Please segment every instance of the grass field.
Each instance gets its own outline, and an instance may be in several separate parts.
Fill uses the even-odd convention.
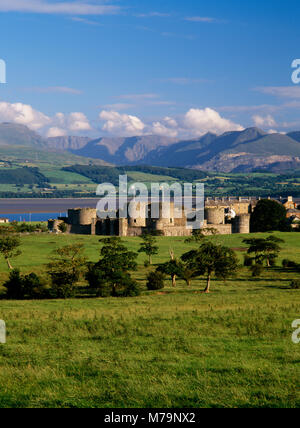
[[[210,296],[199,292],[205,287],[202,279],[195,281],[189,290],[180,280],[177,289],[171,289],[170,284],[161,292],[143,292],[141,297],[129,299],[75,299],[64,301],[28,301],[24,302],[0,301],[0,319],[7,321],[8,343],[0,346],[0,407],[300,407],[299,378],[300,348],[291,341],[293,320],[300,318],[299,308],[300,298],[299,290],[290,290],[289,284],[296,274],[277,267],[264,273],[261,279],[252,279],[243,267],[236,278],[231,278],[225,283],[214,280]],[[14,266],[21,268],[22,272],[40,272],[54,249],[72,242],[85,243],[87,258],[97,260],[99,252],[99,237],[77,236],[28,235],[22,238],[23,255],[14,260]],[[160,254],[154,258],[154,264],[167,260],[170,246],[178,256],[193,247],[184,243],[184,238],[159,238]],[[296,234],[275,234],[287,240],[281,257],[300,261],[300,235]],[[235,249],[242,261],[242,236],[235,235],[214,238]],[[139,255],[140,267],[134,275],[144,289],[147,270],[143,266],[144,256]],[[137,250],[140,239],[126,239],[127,247]],[[7,268],[2,260],[0,266],[0,284],[7,276]]]

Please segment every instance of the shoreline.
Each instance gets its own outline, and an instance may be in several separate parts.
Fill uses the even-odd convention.
[[[6,199],[0,200],[0,218],[2,215],[17,214],[39,214],[48,213],[65,212],[69,209],[74,208],[96,208],[99,198],[68,198],[46,199],[41,198],[37,199],[13,198],[15,199]]]

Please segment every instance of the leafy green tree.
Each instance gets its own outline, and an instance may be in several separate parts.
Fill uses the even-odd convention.
[[[54,297],[59,298],[66,298],[74,296],[75,292],[75,286],[85,269],[86,263],[86,259],[83,255],[84,247],[82,244],[74,244],[61,248],[54,252],[51,262],[47,264],[47,274],[51,277],[52,287],[51,291]]]
[[[283,240],[275,236],[270,236],[266,239],[262,238],[258,238],[246,239],[243,242],[249,246],[248,251],[248,255],[254,254],[254,259],[255,263],[263,265],[265,261],[268,268],[275,263],[279,255],[281,250],[280,243],[284,243]]]
[[[156,271],[152,272],[150,272],[147,277],[147,286],[148,290],[159,290],[163,289],[165,285],[164,283],[165,279],[165,275],[162,272]]]
[[[254,233],[260,232],[283,231],[291,231],[291,226],[288,222],[287,216],[287,212],[284,206],[276,201],[270,200],[262,200],[258,202],[251,216],[251,232]]]
[[[193,230],[192,235],[185,240],[186,243],[202,243],[206,239],[208,235],[217,235],[218,233],[218,231],[214,228],[204,228],[202,229],[197,229]]]
[[[145,253],[149,258],[149,264],[152,265],[152,258],[153,256],[158,254],[159,248],[156,244],[157,242],[156,237],[150,234],[143,234],[141,237],[143,241],[140,245],[139,253]]]
[[[18,256],[21,255],[21,251],[17,249],[20,247],[21,243],[20,239],[16,236],[3,236],[5,237],[0,237],[0,253],[4,258],[7,263],[9,269],[12,270],[13,268],[10,262],[10,259]]]
[[[49,292],[49,290],[46,285],[45,281],[40,278],[37,274],[33,273],[24,276],[23,280],[25,297],[31,299],[42,299],[50,297]]]
[[[165,263],[158,267],[157,271],[162,273],[171,277],[172,283],[172,285],[175,289],[176,285],[176,279],[181,276],[183,271],[184,267],[183,263],[179,260],[174,258],[168,262]]]
[[[12,269],[9,275],[9,279],[4,283],[4,287],[7,289],[6,298],[16,300],[20,300],[24,299],[25,292],[24,291],[24,283],[20,273],[20,270],[16,269]]]
[[[194,279],[198,276],[196,270],[192,268],[190,264],[183,264],[179,276],[181,279],[185,281],[187,286],[190,287],[193,279]]]
[[[197,276],[206,276],[207,280],[207,284],[204,292],[209,294],[211,285],[211,279],[213,274],[225,280],[228,277],[236,272],[238,268],[238,261],[235,252],[229,248],[211,243],[212,242],[204,242],[198,250],[194,250],[187,253],[182,256],[182,260],[194,271]]]
[[[34,273],[32,273],[23,277],[18,269],[14,269],[10,272],[9,279],[4,283],[4,287],[7,289],[6,296],[9,299],[17,300],[32,299],[41,299],[47,297],[47,289],[45,283]]]
[[[139,295],[140,292],[137,283],[131,277],[130,272],[136,270],[137,266],[136,260],[138,255],[134,252],[129,251],[120,238],[113,237],[100,240],[104,245],[101,250],[101,259],[95,264],[90,266],[86,277],[89,283],[91,288],[96,289],[99,296],[104,297],[110,296],[117,297],[129,297]]]
[[[262,274],[264,269],[262,264],[259,262],[257,262],[250,266],[250,270],[252,274],[252,277],[260,277]]]

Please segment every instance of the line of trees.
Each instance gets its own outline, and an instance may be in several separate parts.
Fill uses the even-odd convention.
[[[13,269],[11,259],[20,255],[20,238],[16,236],[5,236],[0,239],[0,253],[7,263],[10,273],[9,278],[4,285],[7,291],[6,298],[13,299],[70,298],[78,294],[92,294],[99,297],[129,297],[138,296],[141,292],[138,284],[132,277],[132,273],[136,271],[138,266],[137,261],[138,253],[128,250],[121,238],[115,237],[100,239],[101,247],[99,260],[95,263],[89,262],[84,255],[84,246],[79,244],[66,246],[54,251],[51,258],[45,267],[45,271],[49,280],[42,279],[34,273],[23,276],[18,269]],[[173,287],[176,287],[177,278],[183,279],[189,287],[193,279],[202,276],[206,277],[206,293],[210,293],[211,280],[214,275],[219,278],[225,279],[233,275],[238,268],[238,262],[235,253],[230,249],[204,240],[198,250],[189,251],[179,259],[175,258],[174,252],[170,250],[171,260],[160,265],[153,271],[148,274],[147,281],[147,289],[160,289],[164,287],[164,283],[167,276],[171,278]],[[158,248],[155,236],[149,235],[143,235],[139,252],[146,254],[149,259],[147,263],[152,263],[152,256],[158,253]],[[77,286],[82,280],[86,280],[88,287],[81,287]]]
[[[210,293],[213,279],[224,280],[235,276],[239,268],[239,262],[236,254],[232,249],[210,240],[205,235],[196,233],[191,240],[186,240],[198,246],[176,259],[174,251],[170,248],[170,260],[152,268],[152,257],[158,254],[158,248],[156,236],[149,234],[143,234],[138,252],[130,251],[119,237],[104,238],[99,241],[101,245],[99,260],[95,263],[87,260],[84,253],[84,246],[80,244],[69,245],[54,251],[45,268],[48,280],[41,278],[35,273],[23,276],[18,269],[13,269],[12,260],[21,254],[20,247],[21,241],[19,236],[11,234],[0,237],[0,254],[5,260],[10,271],[9,278],[4,285],[7,299],[49,299],[58,298],[62,299],[74,297],[78,295],[91,295],[99,297],[132,297],[137,296],[142,292],[137,282],[132,276],[138,267],[137,261],[138,253],[146,254],[147,258],[147,267],[152,270],[147,275],[147,290],[160,290],[164,288],[166,279],[170,278],[173,287],[177,287],[177,279],[185,281],[187,287],[191,287],[193,281],[198,278],[204,278],[206,283],[204,293]],[[273,235],[266,238],[257,238],[247,239],[243,241],[247,246],[247,253],[244,264],[250,269],[254,277],[259,276],[265,268],[270,269],[275,265],[280,253],[283,240]],[[300,271],[299,265],[288,260],[284,260],[283,268]],[[292,288],[297,288],[299,283],[295,282]]]

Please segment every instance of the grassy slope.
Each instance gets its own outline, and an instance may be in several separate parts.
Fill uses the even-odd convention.
[[[291,342],[291,322],[299,316],[299,292],[287,289],[287,285],[294,275],[277,269],[267,272],[258,280],[251,280],[246,270],[242,269],[237,278],[225,283],[213,282],[213,294],[207,296],[198,292],[204,285],[202,280],[196,281],[189,291],[180,281],[176,291],[168,287],[161,293],[144,292],[141,297],[132,299],[89,299],[62,301],[28,302],[14,302],[0,301],[0,318],[6,319],[8,330],[8,343],[0,346],[0,407],[30,406],[153,407],[167,407],[270,406],[299,407],[299,348]],[[99,246],[98,237],[60,236],[46,236],[23,237],[23,255],[13,263],[24,271],[40,271],[53,249],[70,242],[86,243],[87,255],[92,261],[97,259]],[[155,263],[168,259],[168,251],[171,245],[178,255],[190,248],[182,238],[160,239],[160,254],[154,259]],[[300,261],[300,242],[298,234],[281,234],[287,241],[282,256]],[[215,237],[233,248],[241,248],[243,236]],[[135,277],[144,283],[146,271],[141,266]],[[127,239],[128,247],[138,249],[139,239]],[[1,280],[6,276],[6,266],[0,262]],[[139,264],[145,257],[139,256]]]

